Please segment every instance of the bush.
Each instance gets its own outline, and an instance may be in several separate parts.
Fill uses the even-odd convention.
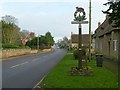
[[[78,59],[79,55],[79,50],[74,50],[73,53],[74,58],[77,59]],[[83,57],[86,56],[86,49],[82,48],[82,55]]]
[[[84,48],[82,48],[82,56],[86,56],[86,49]]]
[[[19,48],[22,49],[29,49],[31,47],[27,46],[20,45]]]
[[[74,50],[73,55],[75,59],[78,59],[79,53],[79,51],[78,50]]]
[[[18,45],[10,44],[2,44],[2,48],[4,49],[13,48],[19,48],[19,46]]]
[[[12,44],[2,44],[2,48],[5,49],[20,49],[27,48],[31,48],[27,46],[23,46]]]

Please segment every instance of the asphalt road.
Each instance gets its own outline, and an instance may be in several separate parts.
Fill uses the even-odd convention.
[[[29,56],[20,57],[16,58],[14,58],[11,60],[3,61],[2,64],[2,84],[3,88],[31,88],[35,86],[44,76],[45,75],[50,72],[51,68],[52,70],[56,64],[59,63],[60,60],[66,55],[66,51],[61,49],[57,49],[53,51],[48,53],[41,54],[37,54]]]

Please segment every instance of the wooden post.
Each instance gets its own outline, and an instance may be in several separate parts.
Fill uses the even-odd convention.
[[[82,69],[82,37],[81,30],[82,32],[81,28],[81,24],[79,24],[79,29],[78,42],[78,46],[79,54],[78,65],[78,69]]]
[[[90,0],[89,7],[89,63],[91,59],[91,0]]]
[[[120,31],[118,31],[118,86],[120,86]],[[120,87],[119,88],[120,90]]]

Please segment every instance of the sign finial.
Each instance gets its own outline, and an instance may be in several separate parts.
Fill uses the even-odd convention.
[[[76,7],[76,10],[74,14],[74,19],[75,17],[74,21],[82,21],[87,19],[85,18],[86,16],[84,9],[80,7]]]

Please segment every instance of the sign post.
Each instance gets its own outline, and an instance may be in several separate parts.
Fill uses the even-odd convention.
[[[75,17],[74,21],[71,22],[71,24],[79,24],[79,30],[78,43],[79,56],[78,59],[79,57],[78,62],[78,69],[82,69],[82,32],[81,34],[82,30],[81,24],[86,24],[89,22],[87,21],[83,21],[86,20],[85,16],[85,12],[83,8],[79,7],[76,7],[76,10],[74,14],[74,19]],[[82,15],[81,16],[81,14],[82,14]]]

